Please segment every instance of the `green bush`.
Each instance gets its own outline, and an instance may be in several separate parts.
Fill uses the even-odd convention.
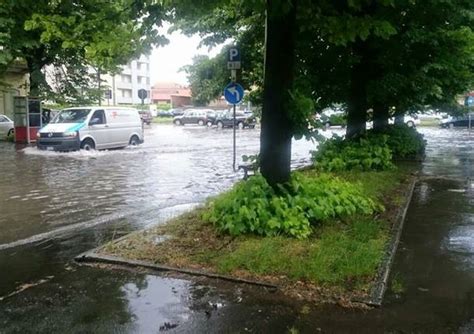
[[[387,143],[388,146],[391,150],[394,159],[403,159],[418,158],[424,155],[426,144],[422,134],[420,134],[415,128],[404,125],[395,125],[386,127],[381,133],[371,130],[367,133],[371,137],[379,138],[382,134],[388,136]]]
[[[311,233],[314,225],[332,218],[339,218],[350,215],[359,214],[371,214],[382,207],[365,195],[358,184],[354,184],[343,181],[334,176],[326,175],[321,175],[309,177],[296,172],[289,183],[282,186],[276,191],[260,176],[251,177],[248,181],[237,184],[231,191],[220,196],[209,203],[209,210],[204,214],[203,219],[216,225],[220,231],[233,235],[250,234],[269,236],[284,235],[299,238],[307,238]]]
[[[384,135],[378,135],[376,136],[366,136],[351,140],[346,140],[341,137],[334,137],[321,143],[317,151],[312,152],[313,161],[315,165],[319,170],[329,172],[335,171],[356,170],[368,171],[373,170],[385,170],[393,168],[391,151],[388,145],[388,136]]]

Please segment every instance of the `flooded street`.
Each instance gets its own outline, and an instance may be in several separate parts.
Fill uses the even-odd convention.
[[[130,272],[126,270],[113,270],[78,267],[72,261],[73,257],[104,242],[149,225],[159,223],[231,187],[243,174],[232,172],[232,131],[203,128],[160,125],[147,129],[145,144],[137,148],[113,151],[60,153],[39,152],[32,148],[20,148],[8,143],[0,143],[0,299],[0,333],[94,333],[223,332],[287,332],[292,328],[305,332],[431,332],[474,333],[474,134],[464,130],[421,129],[428,141],[427,157],[421,169],[424,176],[443,176],[443,180],[425,179],[417,184],[392,274],[403,288],[401,292],[388,292],[384,306],[370,311],[351,311],[335,306],[315,307],[289,301],[278,294],[258,288],[205,279]],[[238,158],[244,154],[255,154],[259,147],[259,130],[238,131]],[[295,167],[308,163],[313,144],[305,141],[294,141],[292,161]]]

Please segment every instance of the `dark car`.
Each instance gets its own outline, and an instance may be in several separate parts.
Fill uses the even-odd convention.
[[[171,110],[166,110],[161,109],[157,110],[157,116],[160,117],[172,117],[174,116]]]
[[[171,112],[172,116],[179,116],[183,115],[185,111],[183,110],[185,109],[179,108],[174,108],[169,110]]]
[[[185,111],[183,115],[174,117],[173,122],[176,125],[197,124],[202,126],[203,125],[207,124],[208,119],[207,118],[207,111],[205,110],[193,109],[189,109]]]
[[[241,129],[246,128],[254,128],[256,124],[256,118],[250,114],[250,115],[239,112],[240,113],[236,113],[236,118],[235,123],[237,128]],[[228,127],[232,128],[234,126],[233,113],[232,111],[228,111],[219,115],[216,119],[215,123],[218,128],[223,128]]]
[[[139,111],[140,117],[143,123],[149,125],[150,125],[153,119],[151,112],[142,110],[143,111]]]
[[[330,111],[323,112],[317,119],[317,121],[321,123],[323,126],[327,128],[333,126],[342,126],[342,127],[346,126],[346,117],[344,112],[342,111],[336,111],[328,110]]]
[[[227,112],[227,110],[208,110],[207,113],[207,123],[206,123],[208,127],[215,125],[218,118],[221,117],[222,114]]]
[[[454,117],[446,119],[443,119],[440,124],[440,126],[444,128],[459,127],[474,127],[474,112],[472,112],[465,115],[461,116]]]

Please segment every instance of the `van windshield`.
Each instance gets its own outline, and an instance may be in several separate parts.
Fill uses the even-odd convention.
[[[65,110],[61,111],[58,115],[55,116],[51,123],[81,123],[85,121],[91,109],[71,109],[69,110]]]

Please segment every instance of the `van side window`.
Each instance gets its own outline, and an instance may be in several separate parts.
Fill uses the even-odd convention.
[[[104,110],[96,110],[91,118],[91,120],[95,119],[96,118],[100,120],[94,124],[106,124],[106,121],[105,114]]]

